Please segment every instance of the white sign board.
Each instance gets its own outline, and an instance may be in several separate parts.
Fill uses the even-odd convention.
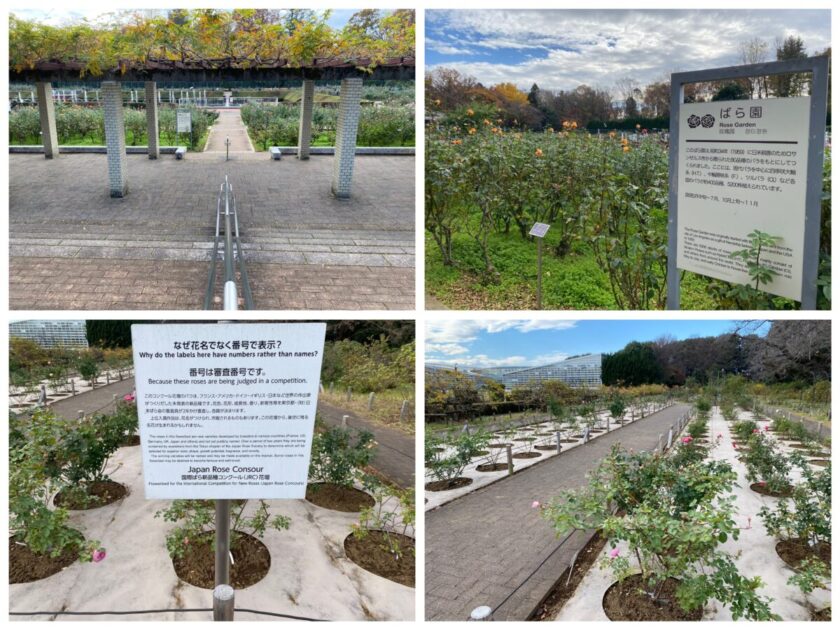
[[[177,133],[191,133],[191,111],[177,111],[176,116],[176,128]]]
[[[545,237],[546,234],[551,225],[537,222],[534,224],[529,233],[529,235],[541,238]]]
[[[306,487],[326,327],[325,323],[273,324],[222,324],[132,325],[132,335],[144,479],[147,499],[195,499],[304,498]]]
[[[761,262],[778,273],[769,284],[759,287],[768,292],[796,300],[801,300],[804,250],[807,159],[809,135],[810,97],[684,104],[680,107],[678,175],[678,236],[677,267],[737,284],[751,283],[745,264],[729,256],[732,252],[750,248],[748,234],[757,229],[780,239],[777,245],[762,251]]]

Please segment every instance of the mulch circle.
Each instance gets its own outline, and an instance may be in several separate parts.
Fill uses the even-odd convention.
[[[514,438],[513,441],[516,442],[530,442],[534,441],[535,438],[531,437],[523,437],[519,438]]]
[[[576,443],[580,440],[574,439],[561,439],[560,442],[563,443]]]
[[[494,472],[508,469],[506,463],[488,463],[486,464],[481,464],[476,467],[477,472]]]
[[[61,507],[71,510],[85,510],[98,508],[115,502],[127,495],[128,491],[127,487],[119,483],[112,481],[98,481],[87,485],[85,493],[86,497],[68,495],[62,491],[55,496],[54,503],[57,507]]]
[[[582,439],[584,437],[583,434],[577,434],[570,437],[574,438],[574,442],[575,441]]]
[[[831,621],[831,606],[830,606],[821,610],[813,612],[811,619],[813,621]]]
[[[138,433],[134,435],[128,436],[125,440],[122,445],[124,447],[131,447],[140,445],[140,437]]]
[[[541,433],[536,433],[533,435],[540,436],[544,436],[542,437],[549,436],[553,436],[554,434],[555,433],[547,432],[539,432]]]
[[[445,451],[445,449],[440,447],[434,447],[430,449],[430,450],[435,453],[441,453]]]
[[[793,539],[779,541],[776,545],[775,549],[780,558],[789,566],[796,571],[801,563],[804,559],[811,557],[816,557],[831,568],[831,543],[819,543],[816,548],[811,548],[805,541]]]
[[[425,484],[425,490],[434,492],[451,490],[467,486],[471,484],[473,480],[467,477],[456,477],[456,478],[449,480],[432,481]]]
[[[397,539],[402,552],[398,560],[388,549],[386,545],[384,532],[377,530],[369,530],[361,540],[353,532],[344,539],[344,549],[348,558],[362,568],[370,572],[403,585],[414,588],[415,584],[415,539],[396,533],[386,534]]]
[[[488,444],[489,449],[490,448],[507,448],[505,447],[512,444],[509,443],[494,443],[492,444]]]
[[[779,498],[783,498],[792,496],[793,490],[792,486],[790,486],[780,492],[772,492],[768,490],[766,485],[757,482],[750,485],[750,489],[759,494],[766,496]]]
[[[604,611],[608,618],[613,621],[699,621],[702,616],[702,607],[688,612],[681,609],[676,602],[675,592],[680,582],[673,578],[668,578],[662,588],[659,599],[655,601],[646,594],[647,586],[637,573],[611,585],[603,597],[602,603]]]
[[[541,457],[542,454],[531,451],[530,452],[518,453],[512,455],[513,458],[518,459],[531,459]]]
[[[814,466],[822,467],[826,467],[830,464],[830,460],[824,459],[812,459],[814,460],[809,460],[808,463]]]
[[[56,558],[45,555],[36,554],[14,537],[9,537],[9,584],[15,584],[31,582],[44,579],[58,573],[78,560],[78,549],[70,548]]]
[[[267,547],[260,540],[243,532],[236,532],[238,539],[231,550],[233,558],[230,568],[230,585],[237,589],[247,588],[262,580],[267,574],[271,565],[271,557]],[[172,558],[173,566],[177,576],[183,581],[200,588],[213,589],[215,585],[215,554],[213,548],[215,532],[209,532],[190,542],[184,555],[179,558]]]
[[[556,450],[557,446],[556,444],[543,444],[541,445],[537,445],[533,448],[540,450],[548,451],[552,451]]]
[[[375,506],[375,500],[367,493],[352,487],[346,487],[331,483],[311,483],[307,485],[305,499],[319,507],[344,512],[360,512],[363,508]]]

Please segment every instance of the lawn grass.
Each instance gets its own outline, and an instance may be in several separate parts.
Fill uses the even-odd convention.
[[[105,137],[92,138],[88,136],[77,136],[61,140],[59,147],[74,146],[105,146]],[[129,134],[126,135],[126,147],[147,146],[147,135],[144,133],[135,139]],[[198,140],[197,145],[198,149],[187,149],[191,151],[198,152],[203,151],[205,145],[209,134],[209,128]],[[16,144],[18,146],[41,146],[42,142],[40,137],[30,137],[24,142]],[[169,143],[170,137],[160,133],[159,142],[160,146],[182,146],[182,143]]]
[[[331,405],[348,411],[372,421],[378,424],[399,430],[409,435],[414,435],[415,427],[414,385],[412,384],[376,393],[372,409],[368,409],[369,393],[352,393],[349,402],[345,391],[341,391],[337,387],[331,394],[328,387],[320,394],[320,398]],[[400,412],[404,399],[409,401],[404,420],[400,422]]]
[[[444,267],[440,252],[431,236],[427,232],[426,243],[426,290],[450,309],[521,310],[536,308],[537,243],[524,240],[516,233],[503,234],[495,233],[488,238],[492,262],[501,276],[498,284],[483,283],[479,271],[484,268],[479,246],[470,236],[462,234],[453,237],[453,258],[460,262],[458,267]],[[608,276],[600,269],[593,254],[585,243],[579,243],[570,254],[560,258],[552,251],[557,239],[549,232],[543,247],[543,309],[556,310],[598,310],[618,308],[610,287]],[[716,309],[715,301],[705,293],[705,279],[695,274],[685,273],[681,285],[682,308],[688,310]]]

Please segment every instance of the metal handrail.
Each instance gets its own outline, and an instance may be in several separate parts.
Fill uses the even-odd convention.
[[[254,310],[253,298],[244,261],[243,250],[240,239],[235,197],[232,186],[225,175],[225,180],[221,185],[217,200],[217,206],[216,227],[207,287],[204,304],[204,309],[209,310],[212,305],[214,294],[219,247],[221,237],[222,217],[224,217],[224,285],[223,294],[224,310],[238,310],[238,294],[236,284],[236,268],[238,264],[242,286],[242,292],[245,310]],[[224,200],[224,211],[221,209]]]

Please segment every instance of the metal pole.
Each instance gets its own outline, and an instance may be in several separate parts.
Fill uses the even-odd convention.
[[[556,431],[555,433],[556,439],[556,451],[558,455],[561,453],[562,448],[561,439],[561,435],[560,431]]]
[[[225,181],[225,272],[224,295],[224,310],[238,310],[238,302],[235,278],[233,254],[231,214],[230,209],[230,189],[227,175]]]
[[[234,607],[235,593],[233,588],[226,584],[222,584],[215,587],[213,593],[213,621],[233,621],[234,615]]]
[[[541,311],[542,305],[542,292],[541,288],[542,280],[542,238],[538,238],[537,249],[537,264],[538,268],[537,281],[537,309]]]
[[[506,448],[507,462],[508,470],[508,474],[511,475],[514,473],[514,467],[512,459],[512,448],[510,444],[507,444],[505,448]]]

